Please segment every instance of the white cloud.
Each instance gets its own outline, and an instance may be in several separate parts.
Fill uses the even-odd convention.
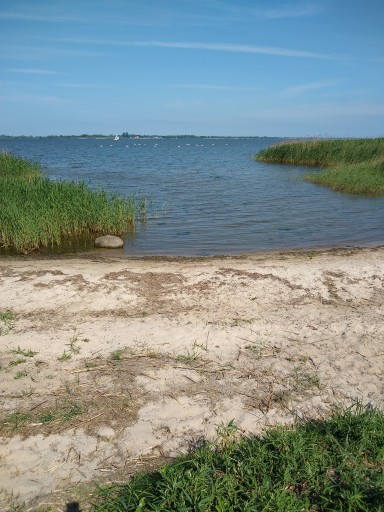
[[[259,54],[290,57],[323,59],[332,60],[340,60],[340,56],[284,48],[232,43],[215,43],[193,42],[184,42],[180,41],[176,42],[152,40],[130,41],[107,39],[77,38],[53,38],[51,41],[74,44],[90,44],[106,46],[135,47],[145,47],[196,50],[240,53]]]
[[[4,69],[5,72],[27,74],[48,75],[60,75],[64,74],[56,71],[40,69],[31,68],[11,68],[7,69]]]
[[[59,56],[78,58],[79,57],[103,57],[108,56],[108,53],[99,51],[86,50],[82,48],[61,48],[48,43],[47,46],[23,46],[15,44],[11,46],[1,55],[2,59],[5,59],[9,61],[22,60],[20,59],[31,61],[42,61]],[[15,68],[8,68],[9,71]]]
[[[327,81],[322,81],[303,84],[298,85],[294,86],[288,88],[283,91],[283,95],[288,96],[297,96],[309,91],[318,90],[332,87],[337,86],[339,82],[335,80],[331,80]]]
[[[249,87],[231,86],[224,85],[206,84],[175,84],[171,87],[179,88],[192,89],[205,90],[209,90],[232,91],[257,91],[261,89]]]
[[[73,101],[69,99],[62,98],[57,96],[50,95],[46,95],[32,94],[27,93],[23,94],[12,94],[7,96],[3,96],[3,99],[10,102],[26,102],[29,104],[43,104],[47,105],[56,106],[65,105],[73,103]]]
[[[250,6],[238,5],[238,3],[221,0],[203,0],[204,6],[208,4],[211,8],[221,12],[233,21],[242,21],[246,19],[255,18],[273,19],[276,18],[296,18],[307,17],[316,15],[324,10],[323,6],[316,3],[309,3],[305,0],[300,2],[299,0],[283,3],[277,7],[263,8],[259,8],[252,6],[252,2],[249,2]]]
[[[0,12],[0,19],[22,21],[45,22],[73,22],[79,21],[81,22],[86,20],[80,19],[75,17],[67,16],[52,15],[38,14],[34,14],[11,12]]]
[[[314,5],[302,5],[302,6],[294,4],[284,7],[267,9],[263,11],[258,12],[259,16],[266,18],[292,18],[305,17],[317,15],[320,11],[319,7]]]
[[[336,59],[336,57],[329,55],[297,50],[283,48],[229,43],[212,43],[190,42],[178,42],[156,41],[134,41],[121,44],[132,46],[149,47],[184,49],[191,49],[215,51],[241,53],[260,54],[280,56],[293,57],[327,59]]]
[[[123,16],[100,16],[90,12],[90,16],[86,17],[79,16],[57,15],[42,13],[12,12],[8,12],[0,11],[0,20],[15,21],[46,23],[73,23],[89,25],[91,24],[98,23],[114,25],[124,25],[142,27],[164,26],[164,23],[155,18],[148,19],[148,16],[141,17],[134,19],[131,15],[127,17]]]
[[[55,87],[69,88],[88,89],[101,89],[116,90],[120,90],[123,88],[112,85],[106,84],[99,84],[91,83],[93,84],[79,83],[60,83],[58,84],[54,84]]]

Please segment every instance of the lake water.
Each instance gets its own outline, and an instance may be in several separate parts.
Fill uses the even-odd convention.
[[[138,194],[143,195],[153,202],[155,211],[145,224],[138,223],[135,236],[127,234],[125,238],[125,251],[136,256],[149,255],[203,255],[238,254],[273,249],[287,248],[382,244],[384,240],[384,198],[336,193],[327,188],[303,182],[300,178],[309,168],[256,162],[251,157],[260,150],[278,141],[273,138],[183,138],[106,140],[53,138],[31,139],[0,139],[0,149],[43,163],[52,179],[81,179],[92,187],[100,186],[109,191],[127,195]]]

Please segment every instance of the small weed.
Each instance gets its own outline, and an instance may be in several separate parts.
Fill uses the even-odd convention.
[[[245,324],[250,324],[254,322],[254,319],[242,318],[233,318],[232,320],[231,327],[240,326],[247,325]]]
[[[191,364],[195,362],[202,357],[202,352],[200,351],[207,351],[206,345],[201,345],[195,341],[192,345],[191,350],[188,350],[186,354],[180,354],[176,356],[176,361],[179,362],[186,364]]]
[[[20,371],[19,371],[15,374],[14,379],[20,379],[27,376],[29,374],[24,370]]]
[[[64,422],[70,421],[75,417],[83,413],[81,406],[77,403],[73,401],[65,400],[64,403],[61,402],[57,402],[55,407],[46,411],[38,416],[37,420],[41,423],[45,424],[49,424],[56,420]]]
[[[57,360],[61,362],[65,362],[71,359],[72,357],[72,355],[68,353],[64,350],[62,355],[57,358]]]
[[[9,362],[9,366],[11,367],[16,366],[18,365],[26,362],[26,359],[24,358],[20,358],[13,360]]]
[[[4,335],[9,333],[8,332],[13,328],[13,316],[11,312],[7,311],[0,311],[0,335]]]
[[[134,346],[132,347],[126,348],[127,353],[131,355],[138,355],[147,356],[151,358],[156,358],[157,356],[156,352],[148,346],[148,343],[144,341],[134,340]]]
[[[26,413],[17,412],[10,414],[3,422],[3,426],[5,426],[9,427],[13,430],[14,430],[22,426],[26,423],[31,420],[32,416],[30,413]]]
[[[274,393],[273,397],[274,401],[278,403],[283,405],[290,401],[292,397],[292,392],[289,390],[281,390]]]
[[[94,368],[98,366],[97,363],[96,363],[92,361],[85,361],[84,365],[86,369],[87,368]]]
[[[7,512],[24,512],[25,510],[25,505],[23,504],[12,504],[8,510],[7,508]],[[41,512],[40,509],[36,512]]]
[[[22,390],[21,392],[21,396],[24,397],[30,397],[34,394],[35,390],[31,387],[30,388],[28,391]]]
[[[14,349],[10,351],[11,353],[24,356],[25,357],[31,357],[35,356],[38,352],[37,352],[30,350],[32,349],[26,350],[21,349],[18,345],[17,349]]]
[[[69,346],[69,352],[74,355],[79,354],[81,349],[78,345],[79,340],[80,341],[84,341],[80,338],[80,334],[75,328],[74,332],[67,345]]]
[[[55,417],[53,413],[52,412],[48,412],[44,414],[43,414],[38,418],[40,422],[44,424],[48,424],[54,421]]]
[[[83,412],[81,407],[78,403],[74,402],[69,402],[65,405],[67,406],[62,410],[60,414],[60,418],[64,421],[69,421]]]
[[[13,413],[1,420],[0,424],[0,428],[6,428],[13,431],[19,428],[23,428],[28,423],[48,425],[55,421],[63,423],[64,422],[68,422],[72,420],[83,413],[84,411],[80,404],[72,400],[68,400],[58,400],[54,406],[37,414],[18,412]]]
[[[113,351],[111,354],[111,360],[116,361],[120,361],[122,358],[123,353],[124,355],[125,350],[121,349],[120,349]]]
[[[220,446],[225,446],[232,442],[236,440],[239,428],[233,419],[226,424],[222,423],[216,426],[216,431],[219,443]]]
[[[258,358],[260,358],[265,347],[263,344],[259,343],[260,344],[254,343],[253,343],[245,346],[245,349],[249,350],[252,354]]]
[[[320,388],[320,380],[318,375],[314,372],[306,371],[300,367],[295,367],[292,372],[290,381],[291,385],[291,389],[296,392],[302,392],[314,388]]]

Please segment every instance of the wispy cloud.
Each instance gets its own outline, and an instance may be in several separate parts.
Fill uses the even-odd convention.
[[[259,8],[251,6],[247,6],[235,5],[235,3],[221,0],[204,0],[205,5],[209,4],[213,10],[220,11],[228,16],[231,16],[231,19],[235,21],[243,21],[244,19],[257,18],[271,19],[278,18],[298,18],[314,16],[320,13],[324,10],[323,6],[317,3],[305,1],[300,2],[300,1],[282,3],[277,7],[263,8]]]
[[[216,43],[171,41],[145,40],[128,41],[124,40],[84,38],[53,38],[51,41],[74,44],[89,44],[106,46],[127,47],[146,47],[210,51],[238,53],[260,54],[289,57],[308,58],[335,60],[340,60],[340,56],[284,48],[232,43]]]
[[[90,24],[99,23],[114,25],[145,27],[164,26],[164,22],[155,17],[150,18],[148,16],[134,18],[131,16],[121,16],[107,15],[102,17],[91,13],[87,17],[68,15],[57,15],[42,13],[14,12],[8,12],[0,11],[0,20],[14,21],[16,22],[20,21],[24,22],[53,24],[72,23],[90,25]]]
[[[225,52],[259,54],[279,56],[290,57],[312,58],[323,59],[337,59],[337,57],[330,55],[291,49],[274,47],[227,43],[213,43],[191,42],[178,42],[156,41],[135,41],[123,43],[127,45],[141,47],[173,48],[176,49],[189,49],[215,51]]]
[[[78,18],[70,16],[41,14],[32,14],[26,13],[8,12],[0,11],[0,19],[19,21],[47,22],[73,22],[77,21],[81,22],[86,21],[85,18]]]
[[[11,94],[3,97],[6,101],[21,102],[25,102],[31,104],[43,104],[49,106],[65,106],[74,102],[70,99],[62,98],[57,96],[51,95],[34,94],[26,93],[21,94]]]
[[[175,84],[171,86],[176,88],[191,89],[205,90],[234,91],[256,91],[261,89],[251,87],[229,86],[225,85],[205,84]]]
[[[5,72],[23,74],[48,75],[61,75],[65,73],[63,73],[51,70],[38,69],[32,68],[7,68],[9,69],[4,69]]]
[[[252,53],[266,55],[274,55],[284,57],[296,57],[318,59],[325,59],[338,60],[338,57],[321,53],[303,51],[301,50],[294,50],[287,48],[279,48],[271,46],[258,46],[245,44],[227,43],[210,43],[174,41],[118,41],[108,40],[106,41],[94,40],[93,43],[98,44],[120,46],[131,46],[157,48],[172,48],[186,50],[203,50],[220,52],[241,53]]]
[[[5,60],[27,59],[30,61],[42,61],[60,56],[71,58],[90,57],[103,57],[108,56],[108,52],[89,50],[85,49],[82,47],[75,48],[61,47],[52,44],[48,44],[45,46],[22,46],[17,44],[10,46],[6,54],[5,52],[0,56]],[[8,68],[8,70],[17,69],[19,68]],[[20,73],[29,71],[17,71]],[[51,43],[54,41],[52,38]]]
[[[318,14],[321,12],[320,8],[316,5],[312,4],[304,5],[300,5],[294,4],[284,7],[267,9],[263,11],[255,11],[255,13],[262,17],[271,19],[276,18],[297,18],[313,16]]]
[[[83,83],[59,83],[53,85],[56,87],[79,89],[101,89],[116,90],[120,90],[123,88],[113,85],[105,84],[87,83],[89,84]]]
[[[339,82],[335,80],[330,80],[328,81],[322,81],[303,84],[298,85],[288,88],[283,91],[283,95],[288,96],[298,96],[307,92],[336,86]]]

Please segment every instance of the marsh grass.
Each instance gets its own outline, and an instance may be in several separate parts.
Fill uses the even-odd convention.
[[[218,431],[218,440],[214,442],[199,442],[196,449],[155,472],[137,475],[125,484],[104,487],[99,490],[98,497],[92,508],[93,512],[167,511],[244,512],[256,511],[275,512],[323,511],[327,510],[372,512],[384,510],[383,450],[384,442],[384,414],[369,406],[356,405],[326,420],[300,422],[294,427],[281,427],[268,430],[263,437],[254,437],[238,440],[235,435],[236,424]]]
[[[328,186],[335,190],[350,193],[379,194],[384,193],[384,137],[374,139],[345,139],[313,140],[286,142],[272,146],[262,151],[256,155],[256,159],[260,161],[322,167],[324,170],[306,174],[303,179],[318,184]]]
[[[137,216],[144,218],[146,214],[146,199],[133,196],[128,198],[118,195],[110,195],[102,190],[90,190],[84,182],[64,181],[52,181],[43,175],[43,171],[40,165],[0,152],[0,203],[2,207],[0,211],[0,246],[14,249],[18,252],[27,253],[42,247],[60,245],[65,238],[106,233],[119,235],[134,229]]]

